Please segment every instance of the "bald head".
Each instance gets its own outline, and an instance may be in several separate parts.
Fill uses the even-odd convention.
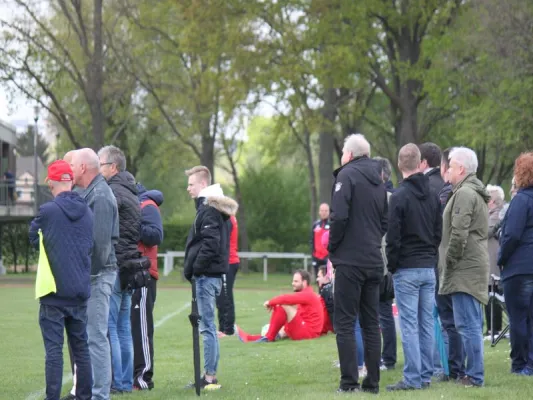
[[[78,150],[71,150],[64,155],[63,160],[70,164],[72,164],[72,160],[74,155],[77,151]]]
[[[91,148],[84,148],[74,152],[71,163],[74,175],[74,184],[83,188],[86,188],[99,173],[100,163],[98,155]]]
[[[421,155],[419,147],[412,143],[410,143],[405,145],[400,149],[398,157],[398,166],[400,170],[404,175],[404,177],[411,175],[418,172],[421,159]]]

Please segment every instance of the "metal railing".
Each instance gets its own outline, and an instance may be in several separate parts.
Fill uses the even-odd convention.
[[[251,259],[263,259],[263,280],[267,282],[268,276],[268,259],[302,259],[304,269],[308,272],[308,261],[311,257],[310,255],[302,253],[286,253],[264,252],[239,252],[238,254],[240,258]],[[163,275],[167,277],[174,268],[174,258],[185,258],[185,252],[181,251],[167,251],[169,252],[157,254],[159,257],[164,259],[164,264]]]
[[[35,207],[37,204],[37,208],[43,204],[54,199],[47,185],[38,185],[36,196],[34,186],[30,184],[19,186],[15,184],[4,181],[0,183],[0,217],[4,216],[19,217],[30,217],[35,215]]]

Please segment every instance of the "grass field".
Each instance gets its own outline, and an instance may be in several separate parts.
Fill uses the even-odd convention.
[[[310,341],[242,344],[235,336],[221,339],[221,357],[218,376],[223,388],[216,392],[205,392],[201,396],[216,399],[318,399],[337,398],[335,391],[338,386],[339,370],[333,366],[337,356],[334,335]],[[44,350],[37,317],[38,302],[33,300],[32,276],[0,278],[0,352],[2,361],[0,365],[0,399],[44,399]],[[155,313],[156,331],[155,390],[122,396],[123,399],[179,399],[196,397],[193,391],[182,389],[192,379],[192,341],[191,328],[188,320],[190,293],[177,274],[161,280]],[[512,376],[509,372],[509,347],[507,341],[503,341],[495,348],[485,347],[486,387],[479,389],[466,389],[451,383],[434,384],[430,390],[389,394],[384,387],[401,379],[402,361],[398,363],[396,370],[383,372],[381,376],[381,391],[379,399],[525,399],[533,397],[532,378]],[[258,274],[248,276],[238,275],[235,294],[237,321],[246,331],[257,332],[268,320],[268,315],[261,304],[268,298],[290,289],[290,275],[272,275],[267,283],[262,282],[262,276]],[[68,379],[64,384],[65,393],[70,387],[68,357],[65,347],[65,375]],[[360,398],[374,398],[374,396],[357,394]],[[402,359],[400,345],[398,358]]]

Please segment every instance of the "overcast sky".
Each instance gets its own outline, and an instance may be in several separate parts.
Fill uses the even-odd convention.
[[[33,123],[33,104],[29,102],[22,96],[18,96],[10,102],[9,100],[9,96],[4,87],[0,86],[0,119],[10,123],[22,129],[30,123]],[[1,19],[7,19],[15,13],[17,9],[12,0],[0,0],[0,15]]]

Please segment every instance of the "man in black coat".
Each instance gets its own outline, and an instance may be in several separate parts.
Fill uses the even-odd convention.
[[[234,200],[225,196],[219,184],[211,185],[211,174],[208,168],[204,166],[198,166],[186,171],[188,178],[188,194],[195,200],[196,212],[196,217],[190,230],[186,244],[184,266],[184,275],[190,281],[194,278],[199,313],[201,317],[200,324],[200,332],[203,336],[204,350],[204,365],[205,373],[202,379],[201,387],[208,390],[215,390],[221,387],[216,377],[220,353],[215,320],[215,311],[216,297],[220,295],[222,284],[222,276],[229,271],[229,244],[230,230],[227,222],[231,216],[236,214],[238,206]]]
[[[387,391],[410,390],[429,387],[433,373],[434,328],[433,309],[435,301],[435,267],[437,263],[437,256],[442,234],[442,220],[439,201],[436,193],[431,189],[428,176],[419,171],[420,161],[420,150],[415,144],[407,144],[401,148],[398,158],[398,165],[403,177],[400,187],[390,197],[387,239],[387,258],[389,271],[393,274],[394,290],[400,318],[402,341],[405,359],[403,379],[396,384],[387,386]]]
[[[387,229],[387,193],[378,169],[378,162],[370,158],[370,145],[362,134],[354,134],[346,137],[341,161],[342,166],[334,172],[330,221],[329,253],[332,264],[335,269],[334,295],[335,303],[335,326],[341,373],[339,392],[365,391],[375,393],[379,392],[381,341],[379,330],[379,286],[383,276],[384,263],[381,251],[382,239]],[[354,325],[359,313],[365,346],[364,353],[368,374],[360,387],[359,382],[356,346],[354,338]]]
[[[441,190],[445,183],[441,175],[440,167],[442,154],[439,146],[429,141],[418,146],[421,154],[421,161],[419,170],[428,176],[431,189],[438,194]]]
[[[126,288],[129,276],[127,265],[130,260],[139,259],[141,255],[137,247],[140,237],[141,210],[135,180],[131,174],[126,171],[126,160],[123,152],[115,146],[105,146],[98,153],[100,160],[100,171],[113,191],[117,202],[119,217],[119,239],[115,249],[119,271],[111,297],[109,319],[109,335],[111,347],[113,378],[111,389],[111,393],[131,392],[133,388],[133,375],[134,359],[130,315],[132,291]]]

